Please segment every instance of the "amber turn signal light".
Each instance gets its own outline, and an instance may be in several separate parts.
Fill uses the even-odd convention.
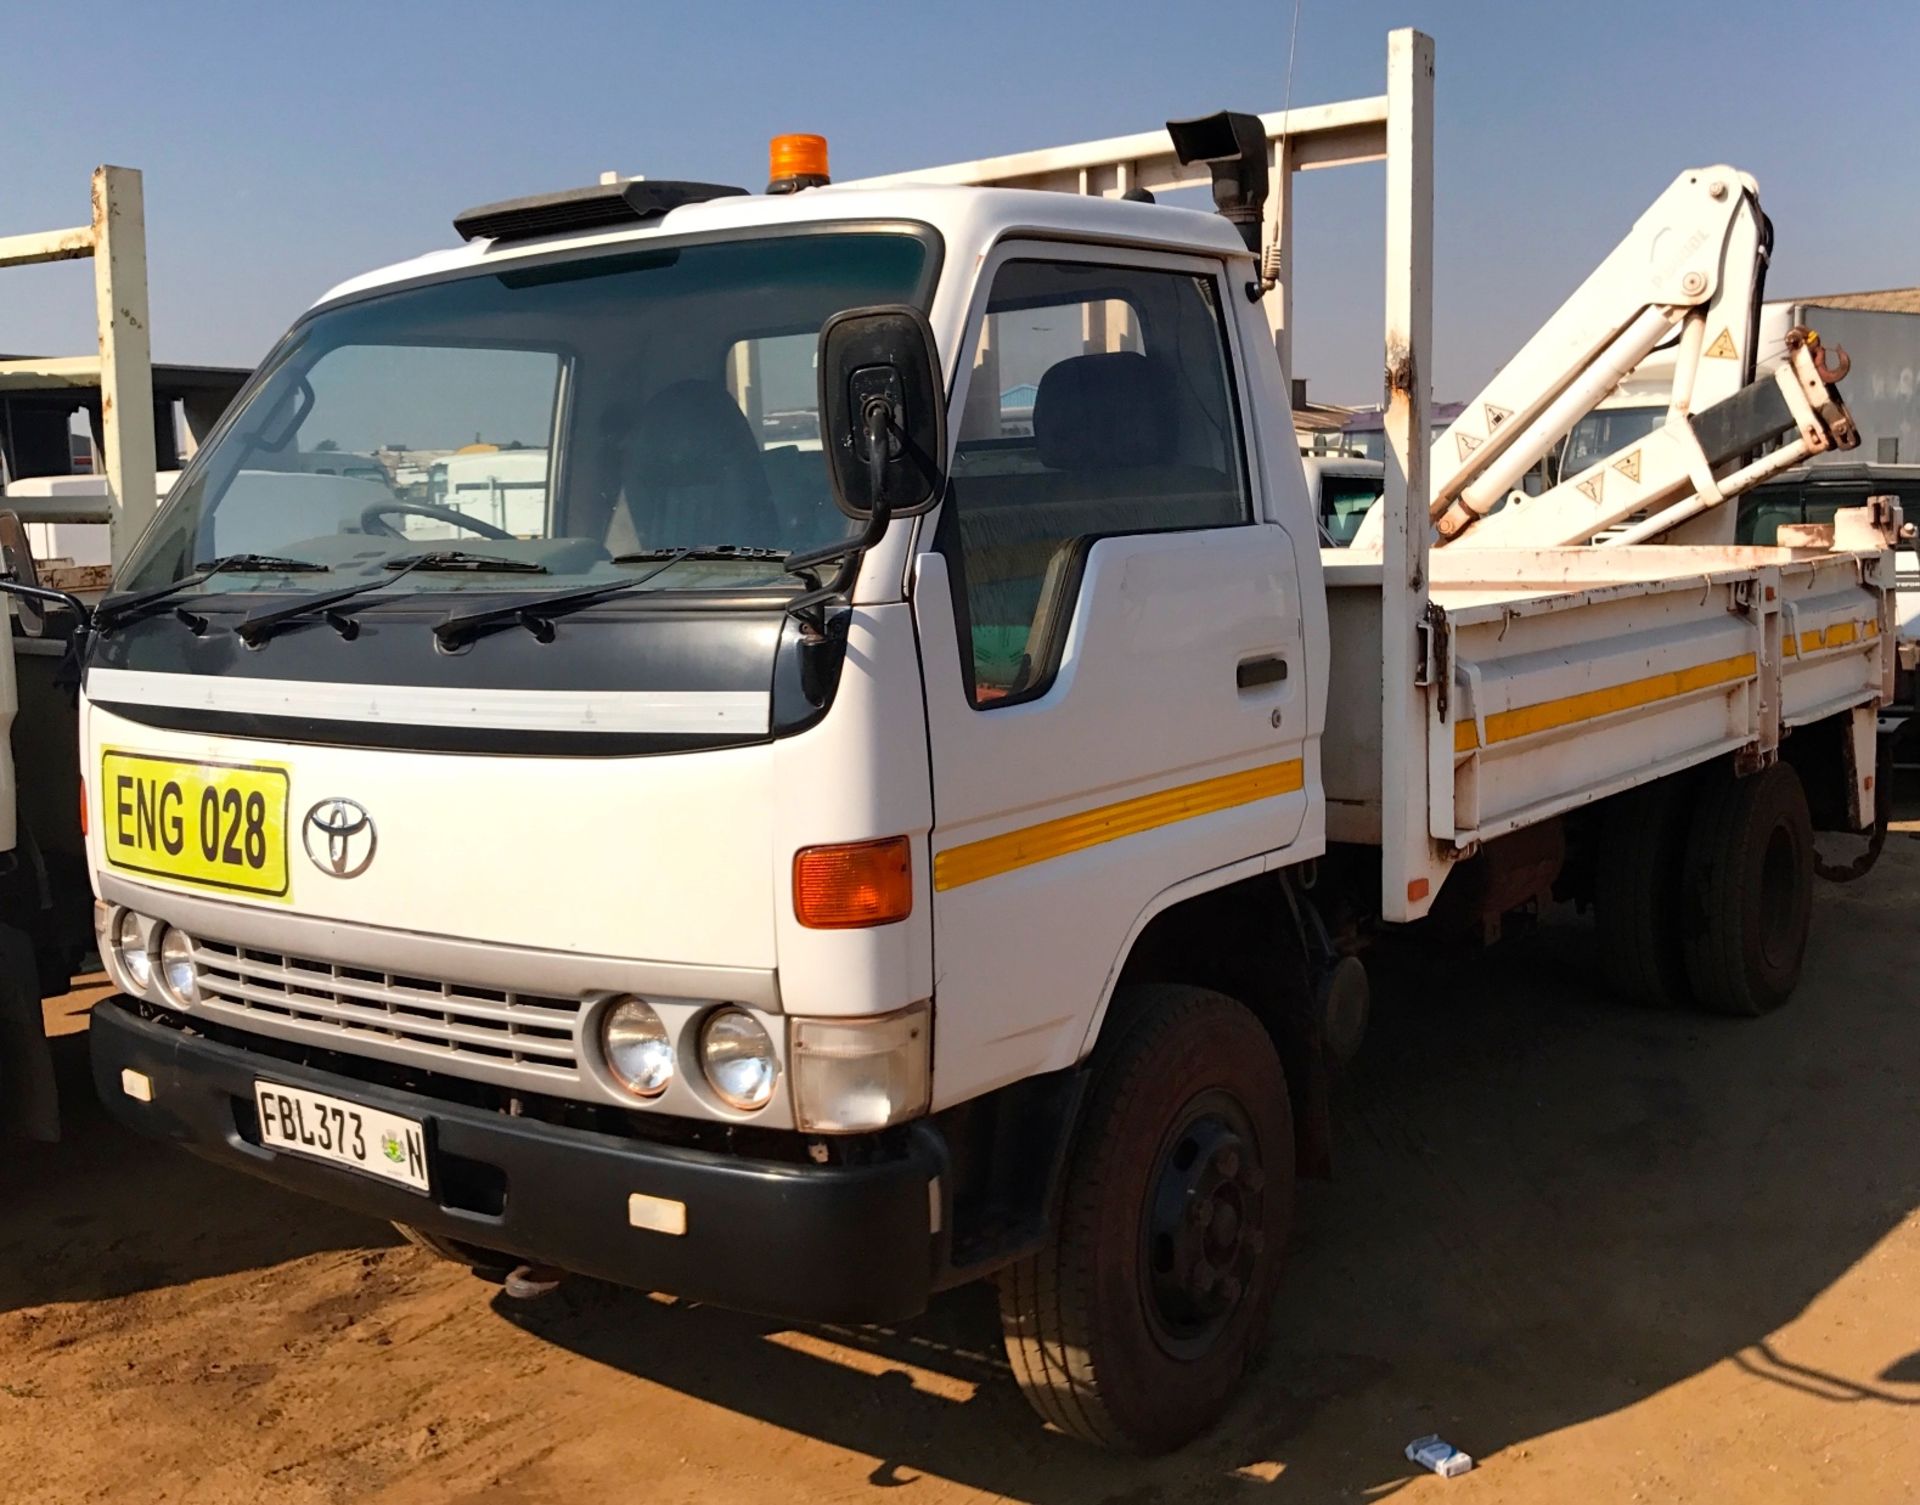
[[[880,840],[804,848],[794,856],[793,893],[795,916],[803,927],[818,929],[866,928],[891,923],[909,916],[912,906],[911,852],[908,837],[900,836]]]

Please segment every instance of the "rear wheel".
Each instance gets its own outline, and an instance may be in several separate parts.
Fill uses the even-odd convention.
[[[1683,877],[1687,899],[1684,951],[1688,980],[1701,1007],[1711,1012],[1752,1018],[1784,1005],[1800,979],[1810,929],[1814,864],[1813,832],[1805,794],[1797,772],[1788,764],[1778,763],[1749,777],[1711,784],[1696,806],[1688,835]]]
[[[1248,1009],[1224,995],[1182,985],[1130,988],[1114,1001],[1121,1033],[1099,1067],[1077,1135],[1054,1228],[1046,1248],[1001,1273],[1000,1298],[1006,1351],[1021,1389],[1042,1417],[1069,1434],[1098,1445],[1145,1453],[1175,1449],[1212,1424],[1224,1411],[1268,1325],[1293,1201],[1294,1141],[1285,1076],[1269,1034]]]
[[[1659,1008],[1680,1008],[1693,1002],[1684,954],[1682,865],[1690,823],[1686,799],[1692,784],[1677,775],[1619,797],[1608,810],[1598,853],[1595,900],[1603,972],[1613,993],[1633,1002]]]

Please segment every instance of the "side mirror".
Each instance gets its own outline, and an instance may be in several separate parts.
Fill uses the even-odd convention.
[[[65,607],[74,615],[75,625],[72,630],[83,637],[91,626],[91,612],[85,603],[69,592],[44,586],[40,582],[36,562],[21,519],[15,511],[0,511],[0,593],[13,597],[23,630],[27,636],[37,638],[47,634],[47,606],[57,604]],[[4,629],[4,614],[0,612],[0,629]]]
[[[40,587],[37,564],[22,522],[16,512],[0,510],[0,577],[38,592]],[[43,601],[23,592],[15,596],[17,613],[26,636],[37,638],[45,634],[46,620]]]
[[[921,311],[904,305],[853,309],[832,316],[822,328],[818,350],[822,442],[838,506],[851,517],[873,521],[925,511],[939,501],[945,489],[946,434],[945,393],[931,327]]]

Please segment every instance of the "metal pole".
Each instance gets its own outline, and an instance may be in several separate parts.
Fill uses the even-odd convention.
[[[1428,785],[1426,699],[1416,680],[1420,672],[1420,631],[1428,606],[1429,389],[1431,377],[1432,149],[1434,52],[1432,38],[1410,28],[1390,32],[1388,58],[1385,349],[1385,521],[1381,583],[1382,675],[1382,915],[1389,920],[1412,920],[1425,914],[1437,888],[1438,867],[1427,827]]]
[[[1295,154],[1290,137],[1282,136],[1272,144],[1270,182],[1265,245],[1274,248],[1277,283],[1266,299],[1266,310],[1283,376],[1290,383],[1295,374],[1292,355],[1293,315],[1293,177],[1295,170]]]
[[[155,512],[155,439],[142,175],[138,170],[104,165],[96,169],[92,181],[94,254],[102,413],[102,449],[110,508],[110,558],[116,570]]]

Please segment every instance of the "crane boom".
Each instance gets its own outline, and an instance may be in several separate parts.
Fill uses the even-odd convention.
[[[1434,442],[1430,459],[1434,482],[1429,505],[1439,544],[1467,547],[1573,546],[1635,518],[1620,542],[1651,539],[1813,454],[1858,442],[1835,384],[1844,370],[1844,355],[1830,367],[1815,338],[1803,332],[1782,369],[1756,382],[1754,342],[1771,234],[1752,177],[1723,165],[1683,171],[1642,215],[1625,238]],[[1522,477],[1656,348],[1676,344],[1675,372],[1665,424],[1535,497],[1513,491]],[[1359,550],[1377,549],[1377,526],[1371,516],[1354,543]]]

